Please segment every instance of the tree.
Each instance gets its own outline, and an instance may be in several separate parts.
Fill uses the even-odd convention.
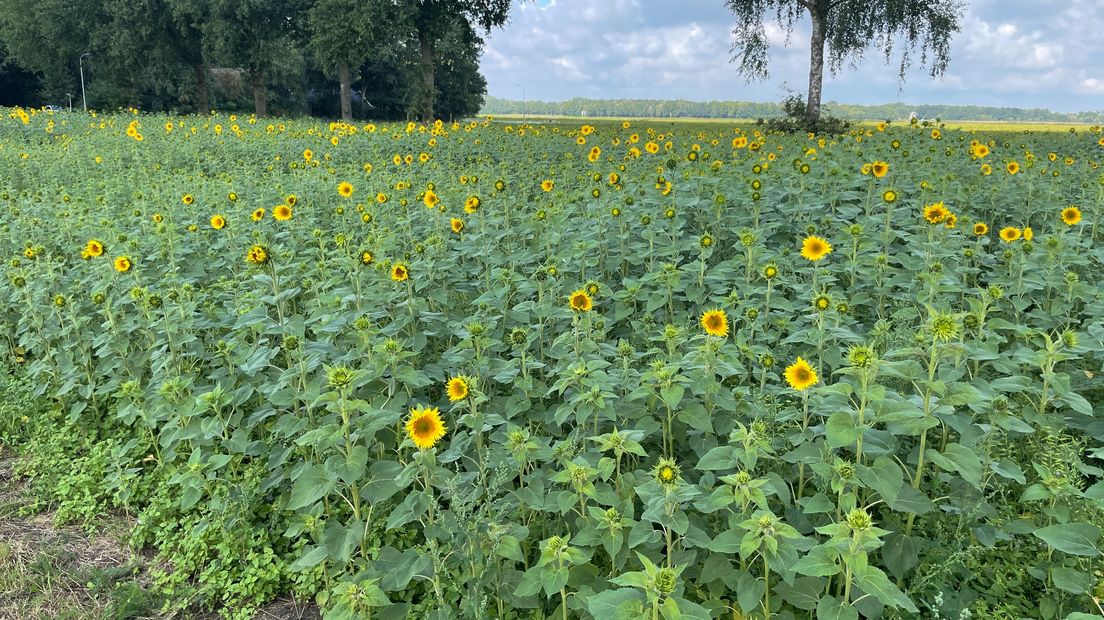
[[[401,44],[400,38],[403,28],[396,29],[393,24],[402,23],[399,6],[388,0],[316,0],[307,13],[307,25],[311,50],[321,65],[335,68],[340,86],[340,106],[342,118],[346,123],[352,121],[352,82],[356,81],[352,69],[361,65],[371,56],[381,58],[392,54]]]
[[[963,7],[959,0],[726,0],[726,6],[735,14],[737,22],[733,32],[736,38],[732,48],[734,61],[739,60],[739,71],[750,79],[767,78],[768,46],[763,16],[772,13],[789,37],[797,20],[807,11],[811,20],[809,87],[805,113],[807,121],[814,124],[820,119],[822,90],[826,46],[829,69],[835,74],[845,61],[858,62],[868,46],[875,45],[884,52],[888,61],[898,40],[903,38],[905,43],[900,62],[899,75],[902,80],[912,60],[912,53],[919,47],[921,64],[929,63],[932,77],[942,75],[948,67],[951,35],[959,30],[959,20]]]
[[[420,79],[418,83],[419,89],[414,107],[418,117],[424,122],[432,121],[434,117],[434,103],[438,93],[435,81],[435,49],[457,23],[462,21],[470,29],[477,27],[486,32],[507,22],[511,0],[405,0],[417,40]]]

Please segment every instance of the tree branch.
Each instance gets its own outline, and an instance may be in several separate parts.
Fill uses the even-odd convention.
[[[813,10],[813,6],[811,0],[796,0],[797,3],[802,6],[811,11]]]

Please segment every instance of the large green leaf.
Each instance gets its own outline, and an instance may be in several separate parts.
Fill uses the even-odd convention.
[[[1044,541],[1053,548],[1068,554],[1091,557],[1099,555],[1100,551],[1097,545],[1102,531],[1097,526],[1086,523],[1066,523],[1040,528],[1034,531],[1034,535]]]
[[[331,491],[335,482],[328,477],[323,466],[317,464],[309,466],[300,473],[293,483],[290,496],[286,506],[286,510],[296,510],[310,505],[319,500]]]

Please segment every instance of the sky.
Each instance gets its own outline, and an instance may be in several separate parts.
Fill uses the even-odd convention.
[[[765,24],[770,46],[769,79],[748,83],[730,60],[734,19],[721,0],[515,0],[508,25],[487,35],[481,68],[488,81],[488,95],[504,98],[555,101],[574,97],[760,101],[781,101],[789,89],[807,92],[810,24],[807,17],[797,23],[787,45],[785,33],[775,21]],[[950,67],[942,78],[931,78],[925,68],[912,68],[900,83],[897,56],[887,65],[883,53],[871,47],[855,68],[846,67],[834,77],[826,69],[823,100],[860,104],[896,102],[1046,108],[1061,112],[1104,111],[1104,0],[967,0],[960,31],[952,39]]]

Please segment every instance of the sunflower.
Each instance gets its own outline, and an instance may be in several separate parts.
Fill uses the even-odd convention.
[[[409,271],[406,265],[399,263],[393,265],[391,272],[391,280],[398,282],[406,281],[409,277]]]
[[[973,234],[976,236],[983,236],[987,234],[989,229],[986,223],[980,222],[976,222],[973,226]]]
[[[264,218],[265,212],[265,208],[257,208],[251,213],[251,217],[252,221],[256,222],[260,221]]]
[[[888,190],[883,193],[883,201],[889,204],[894,203],[897,199],[897,193],[893,190]]]
[[[85,251],[89,257],[99,257],[104,253],[105,249],[103,243],[95,239],[90,239],[86,245]]]
[[[1018,162],[1014,161],[1010,161],[1006,167],[1007,171],[1010,175],[1014,175],[1018,173],[1020,169]]]
[[[886,162],[880,161],[876,161],[871,164],[871,172],[876,178],[880,178],[884,177],[887,173],[890,165]]]
[[[973,152],[974,156],[980,159],[986,157],[990,152],[988,147],[984,144],[980,144],[976,147],[975,147]]]
[[[234,192],[229,192],[227,197],[229,201],[234,202],[238,201],[238,195]]]
[[[281,204],[273,207],[273,217],[280,221],[286,221],[292,219],[292,207],[288,204]]]
[[[1082,217],[1081,211],[1075,206],[1070,206],[1061,211],[1061,221],[1068,226],[1073,226],[1081,221]]]
[[[226,222],[225,218],[221,215],[216,214],[210,218],[210,225],[213,229],[217,230],[221,230],[226,226]]]
[[[162,223],[164,218],[163,218],[162,214],[158,213],[156,213],[151,216],[152,221],[155,223]]]
[[[463,230],[465,225],[463,221],[457,218],[450,218],[450,227],[453,233],[459,234]]]
[[[470,392],[470,387],[468,379],[462,375],[449,379],[446,385],[446,389],[448,397],[451,402],[456,402],[467,398]]]
[[[423,199],[424,204],[428,208],[435,208],[440,204],[440,200],[436,193],[431,189],[425,192]]]
[[[659,483],[665,485],[672,485],[676,484],[681,474],[681,469],[673,459],[661,458],[654,470],[654,476]]]
[[[786,368],[784,375],[787,382],[792,388],[799,391],[803,391],[814,385],[818,382],[818,377],[814,369],[803,358],[799,357],[794,363]]]
[[[981,174],[988,176],[992,173],[992,167],[988,164],[983,164],[980,169]]]
[[[469,214],[473,214],[477,212],[480,205],[481,205],[481,199],[477,196],[470,196],[465,200],[464,207],[464,211]]]
[[[765,265],[763,272],[763,277],[769,280],[772,280],[777,277],[778,273],[778,269],[776,265],[772,263]]]
[[[405,426],[409,438],[419,450],[425,450],[433,447],[445,434],[447,429],[440,415],[439,409],[435,407],[415,408],[411,409],[410,415]]]
[[[266,248],[260,245],[253,245],[248,251],[246,257],[247,262],[258,265],[263,265],[267,263],[269,259],[269,254]]]
[[[825,311],[830,307],[831,302],[828,296],[824,295],[820,295],[815,298],[814,302],[814,306],[817,311]]]
[[[832,246],[824,239],[814,235],[810,235],[803,240],[800,255],[810,261],[816,262],[819,261],[832,251]]]
[[[351,197],[353,193],[354,189],[350,183],[346,182],[343,182],[338,185],[337,190],[338,194],[346,198]]]
[[[587,294],[585,290],[580,289],[572,293],[570,297],[570,306],[573,311],[580,312],[587,312],[591,310],[593,305],[591,297]]]
[[[554,183],[551,179],[547,179],[542,181],[540,185],[541,189],[545,192],[550,192],[554,187]]]
[[[952,229],[956,228],[957,224],[957,215],[953,213],[949,213],[944,221],[944,227],[948,229]]]
[[[1002,228],[999,234],[1000,238],[1006,243],[1010,243],[1020,239],[1022,234],[1019,228],[1009,226],[1008,227]]]
[[[711,310],[703,313],[700,321],[703,328],[709,335],[721,337],[727,337],[729,330],[728,322],[726,313],[722,310]]]
[[[934,225],[944,222],[950,214],[949,210],[945,206],[943,201],[942,201],[926,206],[923,211],[923,217],[928,223]]]
[[[1032,241],[1034,235],[1033,231],[1029,226],[1025,226],[1022,231],[1022,236],[1025,241]]]
[[[186,194],[182,196],[182,203],[186,205],[192,205],[194,202],[194,196],[190,194]]]
[[[285,202],[288,206],[293,207],[297,204],[297,195],[290,195],[286,197]]]
[[[124,273],[130,270],[132,266],[132,261],[128,257],[124,256],[119,256],[114,260],[113,265],[115,270],[121,273]]]

